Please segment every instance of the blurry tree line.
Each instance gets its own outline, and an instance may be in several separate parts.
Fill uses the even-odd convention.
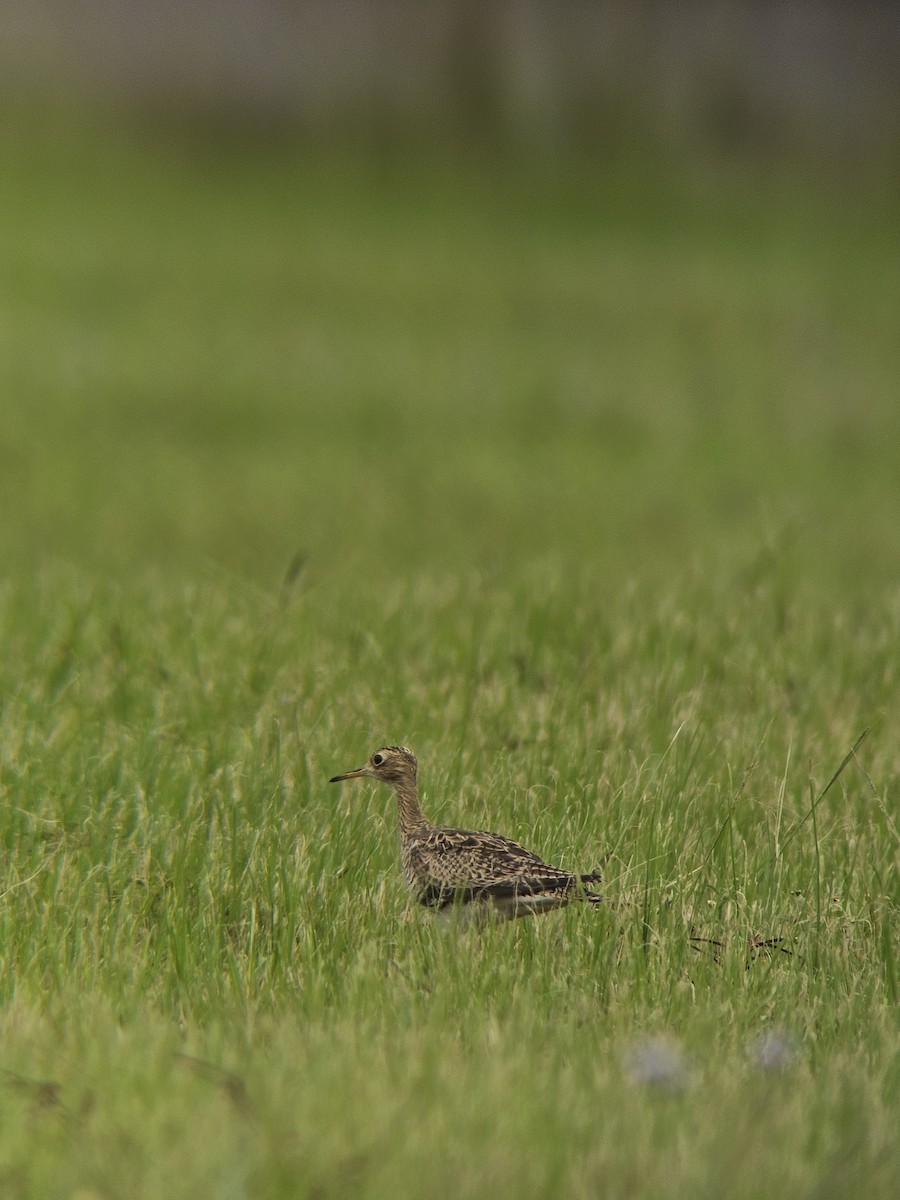
[[[577,147],[649,135],[676,145],[820,146],[849,158],[900,150],[900,4],[895,0],[482,0],[4,0],[0,48],[0,95],[7,106],[23,95],[90,96],[151,110],[193,109],[227,120],[290,125],[313,135],[353,134],[373,138],[415,134]]]

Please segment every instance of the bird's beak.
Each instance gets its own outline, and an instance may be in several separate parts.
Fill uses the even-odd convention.
[[[362,767],[342,774],[337,775],[331,778],[328,782],[333,783],[351,779],[367,777],[369,773],[366,767]]]

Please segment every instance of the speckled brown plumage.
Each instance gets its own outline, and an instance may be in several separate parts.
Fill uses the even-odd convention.
[[[576,874],[551,866],[516,842],[497,834],[456,829],[432,824],[423,816],[417,796],[417,758],[405,747],[392,746],[379,749],[371,757],[366,766],[331,778],[331,782],[368,777],[388,784],[394,789],[398,804],[402,864],[408,884],[419,903],[442,912],[466,910],[470,915],[492,915],[504,920],[556,909],[578,899],[597,905],[602,898],[585,886],[601,881],[600,873]]]

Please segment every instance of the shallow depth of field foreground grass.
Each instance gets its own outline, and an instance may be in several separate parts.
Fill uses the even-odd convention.
[[[516,1197],[894,1197],[900,1187],[898,1046],[900,499],[897,477],[900,271],[889,206],[793,186],[634,171],[543,179],[540,173],[309,161],[296,153],[130,138],[106,126],[93,132],[10,128],[0,247],[2,328],[0,682],[0,1194],[14,1198]],[[607,904],[479,931],[449,929],[409,905],[399,873],[393,800],[370,784],[327,785],[386,740],[416,749],[426,810],[440,820],[507,832],[564,866],[605,869]]]

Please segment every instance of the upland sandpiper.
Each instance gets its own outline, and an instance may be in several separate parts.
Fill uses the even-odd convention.
[[[417,758],[407,747],[392,746],[379,748],[363,767],[332,777],[331,782],[368,777],[393,787],[398,804],[402,864],[406,879],[418,903],[446,914],[457,912],[473,917],[492,917],[505,920],[544,912],[561,907],[576,899],[598,905],[602,898],[585,886],[601,881],[600,872],[573,873],[551,866],[516,842],[498,834],[450,828],[433,824],[422,814],[417,791]]]

